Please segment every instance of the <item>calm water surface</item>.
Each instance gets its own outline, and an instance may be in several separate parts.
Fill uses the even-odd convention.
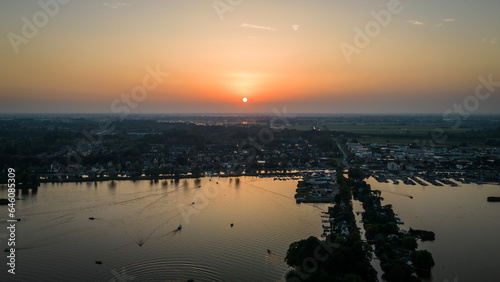
[[[436,232],[436,241],[419,243],[419,249],[426,249],[432,253],[436,264],[432,270],[432,281],[500,281],[500,203],[490,203],[485,200],[489,196],[500,196],[500,186],[488,184],[479,185],[475,184],[462,184],[458,187],[445,186],[395,185],[388,183],[379,183],[371,177],[367,182],[371,184],[372,188],[382,190],[383,204],[392,204],[394,210],[405,224],[400,227],[406,229],[412,228],[430,230]],[[414,196],[412,200],[408,195]]]
[[[294,198],[297,181],[275,181],[271,179],[246,177],[238,181],[234,178],[210,178],[181,180],[177,183],[168,180],[155,183],[148,181],[117,181],[113,186],[111,182],[84,183],[42,184],[36,194],[19,195],[23,200],[17,202],[17,217],[23,218],[17,225],[16,276],[8,276],[6,265],[0,275],[0,281],[15,278],[21,281],[129,281],[193,279],[197,281],[279,281],[288,269],[283,260],[290,243],[311,236],[318,236],[322,233],[320,212],[327,210],[327,204],[296,204]],[[4,231],[7,212],[6,206],[0,217]],[[176,230],[181,223],[183,230]],[[100,266],[94,261],[103,261]]]
[[[320,212],[327,210],[327,204],[296,204],[293,198],[297,181],[275,181],[268,179],[246,177],[238,181],[234,178],[192,179],[173,182],[128,181],[92,183],[43,184],[36,194],[19,195],[23,200],[17,202],[17,216],[23,219],[17,225],[16,276],[7,275],[7,266],[2,266],[0,281],[14,280],[23,281],[160,281],[194,279],[200,281],[279,281],[288,268],[282,260],[290,243],[311,236],[318,236],[322,233]],[[431,230],[436,233],[436,241],[420,243],[420,248],[432,251],[436,264],[432,271],[434,281],[497,281],[500,274],[500,203],[487,203],[486,197],[500,194],[500,185],[463,184],[459,187],[408,186],[377,182],[372,178],[367,180],[373,188],[383,190],[384,204],[391,204],[405,223],[402,228],[410,227]],[[5,211],[0,214],[1,228],[5,231],[6,207],[2,206]],[[6,232],[0,232],[1,245],[5,247]],[[354,202],[354,211],[362,210],[359,203]],[[175,231],[181,223],[183,230]],[[94,261],[103,261],[100,266]]]

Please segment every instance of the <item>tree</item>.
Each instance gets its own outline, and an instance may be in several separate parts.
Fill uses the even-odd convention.
[[[364,179],[366,177],[362,169],[358,167],[351,167],[350,169],[349,167],[348,174],[349,178]]]
[[[383,275],[383,278],[389,282],[410,281],[410,275],[404,270],[403,266],[398,263],[394,263],[396,264],[391,265],[389,270]]]
[[[346,274],[344,278],[344,282],[364,282],[364,280],[361,276],[354,274]]]
[[[308,239],[302,240],[295,242],[290,245],[284,260],[288,265],[293,266],[300,266],[305,259],[309,257],[314,257],[314,251],[316,247],[320,245],[318,238],[311,235]]]
[[[295,268],[286,274],[287,281],[291,281],[295,278],[299,278],[300,281],[348,281],[352,282],[369,281],[376,281],[376,272],[373,268],[370,263],[371,258],[370,253],[371,249],[368,244],[362,242],[359,234],[354,234],[343,240],[335,241],[340,246],[336,247],[327,242],[318,240],[315,236],[307,239],[292,243],[289,248],[285,258],[285,262]]]
[[[407,236],[401,240],[401,246],[406,249],[413,251],[418,247],[418,245],[415,239],[415,237],[411,236]]]
[[[336,175],[337,183],[341,183],[345,178],[343,174],[343,170],[342,167],[338,166],[336,169]]]
[[[196,165],[196,166],[192,168],[192,175],[197,178],[201,176],[202,172],[202,171],[198,165]]]
[[[435,263],[433,259],[432,254],[426,250],[419,250],[413,253],[414,263],[415,267],[419,268],[428,269],[429,269],[436,264]]]
[[[340,204],[342,200],[341,196],[338,194],[337,193],[334,197],[334,201],[336,204]]]
[[[339,188],[339,194],[341,198],[345,201],[349,201],[350,200],[352,195],[351,194],[351,190],[345,181],[342,181],[342,182]]]
[[[131,164],[130,170],[136,174],[140,175],[142,174],[143,166],[142,164],[137,161],[132,165]]]

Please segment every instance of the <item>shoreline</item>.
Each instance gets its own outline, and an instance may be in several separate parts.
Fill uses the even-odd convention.
[[[91,177],[78,178],[61,175],[60,176],[68,178],[58,179],[48,179],[49,175],[43,176],[45,177],[38,180],[40,184],[43,183],[73,183],[105,181],[125,181],[149,180],[153,181],[171,179],[192,179],[208,177],[241,177],[245,176],[256,177],[301,177],[303,173],[332,170],[322,168],[320,169],[294,170],[294,172],[281,172],[259,173],[247,173],[213,174],[206,174],[198,176],[188,175],[182,175],[178,176],[172,175],[146,176],[124,176],[126,177],[119,176]],[[479,185],[485,184],[494,185],[500,185],[500,182],[489,180],[482,180],[482,183],[475,183]],[[16,187],[16,189],[29,189],[36,188],[29,184],[29,187]],[[6,184],[2,183],[0,187],[6,187]],[[373,177],[372,172],[367,178]],[[441,171],[451,173],[454,171]],[[460,184],[467,184],[465,183],[457,183]]]
[[[96,177],[76,178],[58,179],[60,180],[48,179],[40,179],[38,183],[68,183],[91,182],[114,181],[129,181],[146,180],[155,181],[171,179],[171,180],[192,179],[214,177],[224,178],[233,177],[245,177],[243,176],[268,178],[280,176],[280,178],[287,177],[295,176],[299,176],[306,171],[297,171],[299,172],[285,173],[247,174],[240,173],[238,174],[218,174],[194,176],[192,175],[182,175],[177,177],[172,175],[162,175],[153,177],[151,176],[144,176],[122,177],[117,176],[111,177]]]

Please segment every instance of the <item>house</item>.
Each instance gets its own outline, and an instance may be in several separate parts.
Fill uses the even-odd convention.
[[[346,236],[350,235],[349,234],[349,231],[347,227],[345,226],[343,226],[341,230],[341,235]]]
[[[387,169],[391,171],[397,171],[401,169],[400,166],[401,165],[399,165],[394,162],[389,162],[387,165]]]

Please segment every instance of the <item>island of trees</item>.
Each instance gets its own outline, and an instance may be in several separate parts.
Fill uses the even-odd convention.
[[[370,263],[372,256],[372,244],[374,253],[380,261],[384,279],[390,282],[403,281],[421,281],[421,278],[429,278],[434,261],[431,253],[426,250],[418,250],[417,240],[435,240],[435,235],[432,231],[418,230],[399,230],[397,223],[399,220],[395,215],[391,205],[381,206],[381,192],[373,189],[362,180],[363,173],[357,168],[350,168],[349,173],[350,178],[345,177],[342,169],[337,168],[336,181],[339,186],[339,193],[334,196],[334,206],[329,208],[329,215],[331,232],[323,242],[314,236],[291,244],[287,253],[285,260],[292,268],[287,277],[291,282],[295,278],[299,278],[303,281],[377,281],[376,273]],[[363,225],[365,230],[366,242],[362,240],[352,209],[352,196],[363,203]]]

